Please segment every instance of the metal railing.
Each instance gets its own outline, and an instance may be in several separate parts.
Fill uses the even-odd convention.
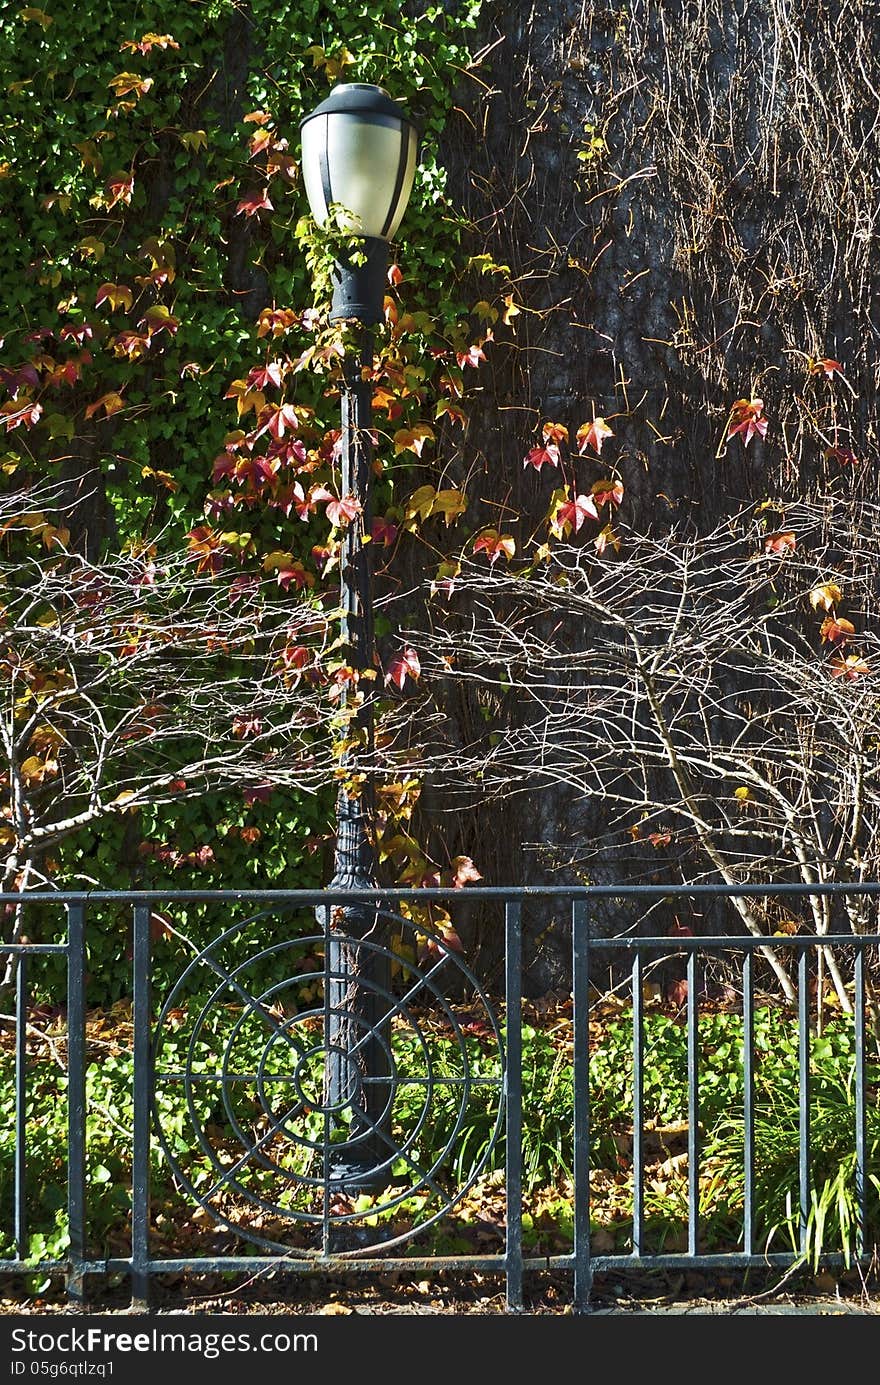
[[[875,1254],[877,1170],[868,1117],[878,1099],[869,978],[877,963],[879,883],[854,886],[623,886],[375,892],[279,891],[92,892],[0,896],[0,903],[18,911],[21,941],[0,946],[14,965],[15,1014],[3,1016],[4,1110],[13,1111],[0,1164],[0,1271],[8,1275],[63,1275],[73,1307],[87,1301],[90,1277],[129,1276],[134,1307],[147,1308],[152,1276],[183,1273],[422,1274],[443,1270],[504,1277],[509,1311],[522,1309],[526,1274],[546,1271],[569,1274],[575,1311],[589,1311],[595,1275],[650,1269],[738,1270],[794,1266],[808,1255],[814,1202],[813,1069],[815,973],[819,959],[847,967],[853,1213],[852,1244],[823,1255],[823,1264],[868,1263]],[[565,909],[571,924],[570,1070],[563,1091],[563,1123],[570,1146],[570,1245],[541,1252],[532,1236],[523,1155],[547,1092],[531,1088],[524,1047],[523,950],[530,910]],[[758,1137],[756,1015],[777,979],[767,966],[768,950],[786,959],[793,978],[788,1015],[796,1056],[797,1154],[789,1249],[769,1249],[755,1215],[761,1151]],[[672,957],[679,967],[680,1016],[686,1035],[686,1118],[681,1126],[686,1188],[681,1243],[659,1244],[646,1199],[653,1117],[646,1093],[660,1051],[645,1044],[651,1027],[650,975]],[[849,901],[849,931],[694,935],[599,935],[590,913],[614,900],[653,911],[661,901],[729,901],[734,895],[777,904],[833,896]],[[702,1117],[707,978],[721,968],[737,1029],[725,1072],[743,1148],[733,1244],[706,1246],[701,1222],[706,1129]],[[626,1081],[630,1117],[614,1176],[626,1193],[625,1244],[596,1250],[595,1189],[609,1130],[591,1129],[591,1069],[602,1049],[589,1025],[610,983],[630,1033]],[[130,1039],[102,1041],[86,1008],[103,978],[88,975],[88,944],[111,917],[130,917]],[[342,905],[355,894],[376,906],[376,929],[356,942],[362,984],[372,991],[371,1022],[346,1053],[330,1053],[348,973],[335,973]],[[478,915],[482,932],[504,925],[504,982],[491,997],[449,935],[418,911],[442,908]],[[473,1226],[472,1201],[489,1177],[505,1209],[462,1251],[460,1232]],[[92,1144],[109,1108],[116,1139],[116,1171],[101,1164]],[[366,1141],[379,1152],[374,1178],[359,1182],[345,1161]],[[66,1144],[45,1138],[47,1102],[66,1132]],[[174,1227],[195,1213],[185,1244],[175,1240]],[[66,995],[53,995],[63,965]],[[340,1069],[352,1078],[340,1096]],[[186,936],[197,925],[205,945]]]

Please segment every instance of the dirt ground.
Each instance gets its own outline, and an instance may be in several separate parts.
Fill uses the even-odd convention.
[[[443,1272],[419,1280],[397,1275],[282,1280],[277,1274],[234,1285],[209,1277],[154,1281],[150,1312],[155,1315],[281,1315],[290,1316],[397,1315],[504,1316],[507,1312],[503,1280],[472,1274],[466,1280]],[[591,1302],[591,1316],[743,1315],[880,1316],[880,1283],[875,1276],[818,1274],[795,1277],[727,1275],[713,1281],[696,1273],[631,1273],[597,1278]],[[568,1316],[573,1314],[571,1278],[562,1274],[525,1275],[524,1315]],[[27,1315],[66,1314],[70,1312],[61,1285],[51,1286],[38,1296],[22,1289],[0,1299],[0,1314]],[[86,1310],[93,1314],[131,1314],[127,1286],[121,1282],[109,1291],[91,1290]]]

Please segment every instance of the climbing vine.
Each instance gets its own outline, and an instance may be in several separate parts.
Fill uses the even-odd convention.
[[[142,11],[112,0],[98,12],[25,7],[0,17],[0,41],[7,78],[0,110],[0,186],[3,196],[0,272],[9,288],[0,316],[4,488],[23,497],[51,481],[54,505],[7,538],[50,565],[69,550],[98,563],[103,555],[187,541],[198,576],[236,570],[244,586],[274,580],[278,605],[296,599],[332,616],[339,535],[358,515],[337,484],[338,399],[347,332],[326,322],[327,266],[336,246],[309,222],[298,167],[298,122],[339,79],[378,82],[405,105],[421,129],[420,168],[392,270],[372,375],[376,444],[376,518],[371,533],[378,583],[393,587],[400,550],[440,515],[447,530],[467,513],[464,478],[449,475],[442,440],[467,428],[466,383],[485,360],[497,324],[508,325],[517,308],[505,270],[480,253],[468,226],[447,198],[439,143],[458,88],[474,66],[469,46],[480,1],[402,9],[386,0],[285,3],[227,0],[185,6],[163,0]],[[280,807],[265,784],[215,803],[183,793],[172,807],[143,807],[133,839],[129,820],[71,838],[58,853],[56,880],[84,875],[99,884],[126,859],[131,878],[152,885],[179,871],[211,871],[211,883],[234,882],[259,872],[263,883],[316,884],[324,877],[320,848],[332,815],[333,781],[322,798],[304,800],[287,793]],[[417,776],[400,772],[379,786],[380,817],[394,846],[382,852],[404,879],[469,876],[463,857],[436,867],[406,830],[418,795]],[[418,673],[417,652],[395,645],[394,628],[379,618],[382,692],[392,707]],[[328,656],[320,665],[330,704],[347,671]],[[319,667],[307,630],[292,659]]]

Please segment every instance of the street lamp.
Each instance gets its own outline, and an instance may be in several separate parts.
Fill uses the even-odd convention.
[[[341,636],[356,674],[376,672],[370,551],[362,539],[370,532],[371,418],[373,343],[369,328],[382,321],[389,241],[399,226],[412,189],[417,157],[418,133],[400,105],[378,86],[362,83],[339,84],[301,123],[302,172],[312,215],[319,228],[340,208],[336,224],[358,237],[357,254],[334,265],[331,321],[351,321],[359,325],[358,349],[344,360],[341,411],[342,496],[355,496],[360,510],[344,530],[341,555]],[[350,1122],[345,1140],[325,1152],[325,1178],[339,1191],[380,1190],[388,1183],[394,1151],[388,1132],[392,1094],[392,1066],[387,1027],[389,975],[377,903],[355,899],[332,912],[328,944],[324,1077],[324,1118],[337,1120],[345,1113]],[[372,835],[373,785],[367,780],[354,795],[341,786],[338,796],[333,890],[374,889],[378,886],[375,848]],[[372,700],[367,690],[353,726],[369,755],[373,747]],[[353,771],[356,755],[345,756],[346,767]],[[363,694],[368,680],[357,680]]]

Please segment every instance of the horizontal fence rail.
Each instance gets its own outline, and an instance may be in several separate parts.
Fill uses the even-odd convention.
[[[524,1307],[526,1276],[549,1272],[569,1278],[575,1311],[590,1311],[597,1276],[686,1269],[715,1274],[807,1266],[867,1267],[876,1257],[880,1149],[877,981],[880,881],[857,885],[501,887],[406,891],[102,891],[0,896],[15,939],[0,943],[6,980],[0,1040],[0,1100],[7,1117],[0,1154],[0,1273],[28,1278],[63,1276],[72,1307],[85,1305],[91,1285],[127,1276],[134,1307],[148,1308],[153,1277],[165,1274],[419,1274],[444,1271],[504,1277],[509,1311]],[[570,995],[557,997],[551,1038],[527,992],[529,952],[548,919],[571,933]],[[121,940],[111,982],[89,960],[114,929]],[[347,933],[345,905],[355,898],[375,906],[365,934]],[[749,899],[763,931],[745,932],[734,902]],[[481,958],[487,944],[503,960],[484,982]]]

